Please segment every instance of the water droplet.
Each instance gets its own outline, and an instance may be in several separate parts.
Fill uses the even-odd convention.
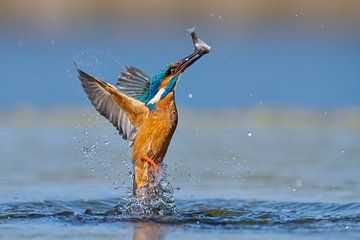
[[[342,150],[341,153],[345,153],[345,150]]]
[[[193,98],[193,94],[191,93],[189,93],[188,96],[189,99]]]
[[[253,136],[252,135],[252,132],[248,132],[247,135],[249,137]]]
[[[94,172],[96,170],[93,168],[91,168],[91,171]]]
[[[105,145],[108,145],[110,143],[107,141],[105,141]]]
[[[296,188],[293,188],[292,191],[295,192],[296,192]]]
[[[349,225],[348,227],[346,224],[345,229],[349,229]]]

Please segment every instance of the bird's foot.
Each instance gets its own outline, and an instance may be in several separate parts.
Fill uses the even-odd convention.
[[[157,163],[152,159],[146,156],[142,158],[142,159],[150,164],[150,166],[154,166],[153,167],[156,173],[157,171],[158,173],[159,168]]]

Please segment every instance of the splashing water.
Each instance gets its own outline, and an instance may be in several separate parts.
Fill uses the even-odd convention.
[[[156,215],[164,216],[169,215],[176,215],[176,207],[175,202],[173,196],[174,191],[168,181],[162,180],[158,186],[140,197],[136,197],[132,195],[129,195],[124,199],[126,203],[126,208],[123,212],[129,215],[141,216]]]
[[[172,215],[176,214],[176,207],[174,199],[174,190],[170,183],[166,178],[165,170],[166,166],[160,165],[158,173],[154,174],[150,174],[151,176],[150,182],[147,188],[143,188],[136,197],[132,193],[128,193],[124,199],[126,203],[126,208],[122,210],[127,214],[139,216],[146,215],[158,215],[163,216],[168,215]]]
[[[158,215],[163,216],[168,215],[172,215],[176,214],[176,209],[174,198],[174,192],[173,188],[170,183],[166,178],[166,167],[163,163],[159,167],[157,174],[152,167],[150,170],[150,175],[151,179],[147,188],[140,189],[140,191],[135,197],[133,194],[133,190],[129,188],[127,192],[125,192],[126,197],[123,199],[125,204],[115,206],[112,211],[115,214],[124,214],[138,216]],[[94,161],[96,156],[98,153],[97,148],[99,144],[95,144],[90,147],[83,147],[82,150],[84,155],[86,159]],[[132,178],[134,178],[134,173],[130,171]],[[109,145],[107,141],[105,143],[106,147]],[[91,171],[95,171],[95,168],[91,168]],[[131,160],[129,160],[123,160],[127,162]],[[101,162],[106,160],[100,160]]]
[[[133,196],[133,190],[129,188],[125,195],[127,196],[123,199],[126,204],[122,204],[121,207],[117,206],[114,207],[113,211],[124,214],[140,216],[143,215],[158,215],[162,216],[167,215],[172,215],[176,214],[176,209],[174,198],[174,190],[170,183],[166,177],[165,170],[166,166],[160,165],[157,173],[155,173],[151,167],[150,177],[151,177],[148,187],[141,189],[137,196]],[[95,153],[96,155],[95,148],[86,148],[86,150],[83,149],[85,157],[93,160]],[[130,171],[132,178],[134,178],[134,173]],[[91,171],[95,171],[95,169],[91,167]]]

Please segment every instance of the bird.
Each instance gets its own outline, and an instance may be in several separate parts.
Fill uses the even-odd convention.
[[[178,123],[178,114],[175,101],[175,90],[181,76],[190,66],[204,55],[210,52],[211,47],[197,36],[193,29],[189,29],[193,42],[193,52],[189,55],[174,63],[167,64],[163,67],[152,77],[135,67],[129,66],[125,66],[124,70],[119,77],[115,86],[88,74],[82,70],[76,65],[79,79],[84,90],[88,98],[97,111],[103,116],[111,122],[123,139],[128,141],[129,148],[132,148],[132,158],[134,169],[133,194],[136,196],[142,195],[159,172],[166,153],[171,140]]]

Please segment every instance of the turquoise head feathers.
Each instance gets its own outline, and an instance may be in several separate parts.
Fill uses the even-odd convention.
[[[144,102],[151,110],[155,110],[156,108],[156,103],[162,99],[170,93],[174,88],[178,79],[179,79],[180,74],[173,74],[176,67],[176,65],[174,64],[167,64],[157,72],[151,80],[150,83],[149,87],[147,92],[140,97],[139,100]]]

